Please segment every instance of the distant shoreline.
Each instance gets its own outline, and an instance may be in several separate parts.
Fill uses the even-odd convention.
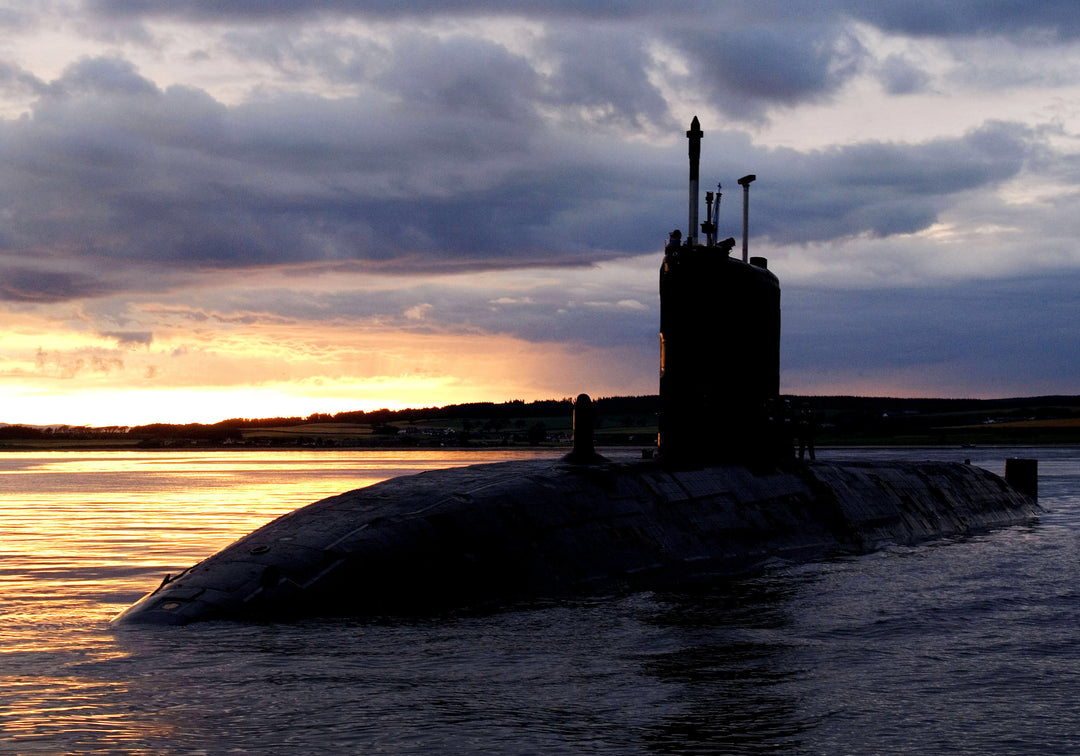
[[[87,452],[182,453],[200,452],[257,453],[285,453],[308,452],[316,453],[369,452],[476,452],[565,452],[572,448],[571,444],[547,444],[538,446],[508,445],[463,445],[429,446],[403,445],[333,447],[303,446],[201,445],[148,447],[135,444],[72,444],[58,445],[0,444],[0,453],[64,453]],[[1080,440],[1068,441],[1022,442],[1001,441],[978,444],[966,444],[892,441],[879,443],[831,443],[815,445],[818,451],[827,451],[850,449],[953,449],[967,451],[975,451],[999,448],[1023,448],[1080,447]],[[606,449],[615,452],[651,451],[655,446],[627,444],[623,445],[601,445],[597,447],[602,454]]]
[[[573,435],[573,403],[568,399],[527,402],[477,403],[431,408],[312,415],[306,418],[233,419],[214,424],[156,424],[132,427],[100,427],[0,425],[0,451],[153,450],[381,450],[438,449],[459,450],[568,448]],[[808,407],[816,419],[816,445],[849,447],[1052,446],[1080,444],[1080,396],[1051,396],[1005,399],[905,399],[849,396],[807,397],[784,396],[779,406],[789,414],[778,416],[791,418],[795,408]],[[660,413],[659,396],[599,398],[593,402],[595,443],[599,446],[647,448],[655,447]],[[722,420],[713,420],[717,427],[702,428],[702,437],[725,434]]]

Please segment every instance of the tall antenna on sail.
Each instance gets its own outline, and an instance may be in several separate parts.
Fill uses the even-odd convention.
[[[698,211],[700,144],[703,136],[697,116],[693,116],[690,130],[686,132],[689,142],[689,227],[687,237],[687,244],[692,247],[697,245],[698,225]]]

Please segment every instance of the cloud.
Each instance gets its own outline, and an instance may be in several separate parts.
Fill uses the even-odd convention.
[[[53,87],[58,95],[70,93],[86,96],[128,95],[133,96],[158,94],[158,88],[150,81],[138,74],[134,66],[129,62],[120,58],[106,57],[85,58],[70,66],[65,72],[63,77],[54,83]]]
[[[461,116],[481,133],[490,131],[482,126],[491,121],[498,128],[506,128],[515,123],[522,129],[537,119],[533,107],[539,86],[539,76],[523,57],[512,53],[500,44],[464,36],[455,36],[445,39],[424,35],[409,35],[409,41],[399,40],[393,46],[386,70],[376,81],[383,88],[393,92],[407,104],[404,109],[437,114],[440,119]]]
[[[67,381],[77,378],[106,376],[124,369],[124,361],[120,357],[101,349],[82,349],[70,352],[52,352],[38,348],[35,358],[35,372],[42,377],[55,378]]]
[[[39,96],[46,93],[47,87],[45,82],[19,66],[9,62],[0,61],[0,91],[8,95],[15,94],[30,94]]]
[[[928,228],[966,192],[991,189],[1018,174],[1033,151],[1034,134],[1017,124],[991,122],[961,137],[936,139],[921,144],[861,143],[806,153],[785,149],[766,154],[760,162],[763,179],[755,186],[755,228],[777,243],[790,244],[832,240],[859,234],[877,237],[914,233]]]
[[[924,91],[930,82],[930,76],[902,55],[893,54],[885,58],[881,63],[879,67],[878,75],[887,93],[891,95],[904,95]]]
[[[798,286],[784,287],[782,364],[785,372],[805,383],[797,389],[807,391],[808,375],[874,375],[879,381],[891,371],[905,375],[926,371],[926,386],[937,385],[940,395],[963,395],[974,391],[983,396],[1012,396],[1039,393],[1075,393],[1075,383],[1068,377],[1080,372],[1080,351],[1065,347],[1080,324],[1075,305],[1080,272],[1051,276],[1039,275],[976,281],[955,281],[938,286],[900,287],[883,290],[812,290]]]
[[[482,267],[591,261],[578,255],[596,241],[564,238],[579,206],[595,197],[626,191],[621,167],[593,165],[579,152],[561,156],[562,146],[536,131],[516,85],[493,91],[489,74],[477,79],[473,67],[454,73],[450,62],[437,82],[434,65],[439,56],[432,50],[430,63],[413,61],[406,77],[431,90],[396,106],[359,99],[286,98],[227,108],[196,89],[174,86],[161,91],[120,60],[82,61],[68,70],[35,106],[30,119],[0,124],[0,140],[6,144],[5,209],[14,220],[4,228],[10,248],[46,247],[79,258],[152,261],[167,267],[223,268],[354,259],[390,269],[434,270],[444,267]],[[487,46],[503,71],[506,53]],[[590,259],[604,257],[597,246]]]
[[[698,19],[703,27],[717,26],[720,20],[729,25],[750,17],[755,19],[800,18],[808,20],[855,18],[886,30],[905,34],[947,36],[976,33],[1004,33],[1032,29],[1050,29],[1061,35],[1075,34],[1080,26],[1074,4],[1067,0],[1047,0],[1033,4],[1004,3],[997,0],[945,0],[930,4],[917,0],[890,0],[886,2],[861,2],[857,0],[823,0],[819,2],[730,2],[721,7],[697,0],[673,0],[660,7],[644,0],[604,1],[581,3],[574,0],[554,0],[539,5],[528,0],[507,0],[494,5],[486,0],[268,0],[234,0],[225,3],[214,0],[92,0],[85,5],[94,12],[112,18],[174,18],[224,20],[312,17],[323,14],[372,18],[408,19],[420,17],[463,17],[503,15],[553,19],[564,18],[619,20],[642,17],[657,20],[673,17]]]
[[[857,38],[841,26],[809,23],[794,19],[785,24],[762,26],[749,25],[720,29],[699,25],[680,30],[670,41],[684,50],[693,81],[703,85],[711,99],[723,112],[748,120],[763,120],[767,108],[777,105],[790,106],[822,99],[833,94],[864,66],[868,54]]]
[[[941,2],[927,3],[920,0],[892,0],[888,2],[867,3],[856,0],[844,0],[836,6],[855,18],[870,23],[883,30],[915,36],[953,37],[979,35],[1001,35],[1020,36],[1029,31],[1045,31],[1060,39],[1075,39],[1080,31],[1080,17],[1073,2],[1066,0],[1048,0],[1036,3],[1014,3],[995,0],[945,0]]]
[[[626,25],[596,24],[563,24],[550,29],[542,47],[543,53],[554,61],[554,71],[544,79],[544,102],[560,107],[583,109],[591,123],[617,125],[637,130],[649,124],[663,124],[674,128],[666,98],[651,77],[651,68],[655,66],[648,39],[637,27]]]
[[[153,341],[153,336],[152,332],[144,331],[110,331],[99,333],[104,338],[116,340],[120,346],[149,346]]]
[[[114,321],[137,319],[153,323],[154,329],[181,332],[189,330],[224,331],[260,324],[283,328],[324,323],[358,332],[372,328],[406,334],[438,334],[482,339],[492,336],[505,336],[531,343],[568,343],[576,347],[638,344],[651,351],[656,346],[659,315],[656,270],[662,252],[658,246],[644,276],[637,277],[628,285],[615,285],[602,269],[585,269],[572,280],[545,280],[514,285],[515,297],[499,296],[505,290],[497,281],[480,282],[463,275],[432,279],[405,279],[397,286],[365,289],[361,276],[344,280],[332,291],[316,292],[310,280],[297,279],[295,288],[247,288],[239,285],[202,294],[201,309],[158,308],[152,311],[125,309],[98,314]]]
[[[409,320],[424,320],[429,313],[434,309],[433,305],[426,303],[422,303],[408,308],[404,311],[404,317]]]
[[[39,303],[50,303],[66,301],[72,299],[100,296],[115,289],[90,276],[38,270],[16,266],[8,267],[0,263],[0,301]]]
[[[65,71],[34,106],[31,118],[1,123],[0,209],[8,215],[2,239],[12,252],[78,259],[81,267],[110,271],[113,283],[65,274],[30,275],[25,265],[13,271],[0,295],[10,299],[56,301],[108,291],[128,265],[154,265],[141,284],[153,288],[171,272],[339,262],[386,272],[424,272],[584,265],[652,250],[681,215],[685,144],[664,147],[588,139],[545,120],[537,110],[556,96],[525,61],[498,44],[452,37],[419,39],[415,55],[393,58],[379,80],[404,98],[284,96],[229,107],[190,87],[159,88],[121,59],[81,60]],[[743,132],[705,130],[710,155],[738,157],[730,178],[752,170],[762,178],[754,189],[754,231],[784,245],[868,235],[882,237],[926,230],[965,192],[993,187],[1021,171],[1040,135],[1015,124],[990,122],[962,136],[919,143],[860,143],[809,152],[754,146]],[[642,111],[649,120],[663,116],[658,92],[638,88],[641,73],[622,61],[586,80],[561,68],[556,76],[582,82],[579,91],[562,82],[563,101],[606,103],[607,117],[626,125]],[[803,92],[825,91],[825,79],[807,80]],[[630,87],[610,88],[622,75]],[[560,49],[579,50],[581,39]]]
[[[204,0],[93,0],[88,4],[95,12],[110,16],[147,18],[156,16],[194,18],[229,19],[243,18],[258,19],[304,16],[319,14],[352,15],[365,17],[414,18],[419,16],[534,15],[586,18],[622,18],[645,15],[655,15],[655,5],[645,0],[601,1],[582,3],[571,0],[552,0],[541,7],[529,0],[507,0],[496,5],[480,0],[415,0],[405,3],[394,0],[270,0],[235,0],[226,3]],[[709,4],[696,1],[675,0],[671,4],[671,12],[701,14],[709,8]]]

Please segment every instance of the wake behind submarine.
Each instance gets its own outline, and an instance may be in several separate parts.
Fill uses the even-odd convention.
[[[575,448],[562,459],[475,465],[396,478],[319,501],[280,517],[172,578],[118,616],[114,624],[183,624],[206,620],[273,620],[315,616],[411,615],[563,597],[675,588],[753,573],[779,560],[801,562],[869,552],[887,544],[908,544],[1028,522],[1038,517],[1035,460],[1008,460],[1005,480],[973,465],[937,462],[803,462],[795,458],[779,395],[780,286],[764,259],[747,256],[747,205],[752,175],[743,177],[743,238],[741,259],[732,256],[735,239],[716,240],[719,192],[706,194],[707,216],[698,239],[698,166],[702,133],[696,116],[690,130],[689,232],[672,232],[660,271],[661,351],[659,438],[652,458],[623,462],[608,461],[592,450],[589,398],[583,394],[575,405]]]

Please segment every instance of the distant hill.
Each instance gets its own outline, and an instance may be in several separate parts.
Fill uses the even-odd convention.
[[[155,424],[129,428],[37,427],[0,424],[0,449],[74,448],[279,447],[476,447],[569,444],[572,431],[572,399],[528,401],[519,400],[502,403],[473,403],[421,409],[358,411],[300,417],[236,418],[213,424]],[[793,411],[808,403],[819,420],[819,445],[906,444],[1080,444],[1080,396],[1050,396],[984,400],[925,398],[910,399],[848,396],[786,396]],[[593,401],[598,420],[596,434],[599,445],[655,445],[659,397],[651,396],[602,397]]]
[[[808,402],[817,414],[821,428],[819,443],[845,445],[870,444],[1057,444],[1080,443],[1080,396],[1048,396],[984,400],[972,399],[908,399],[865,397],[832,396],[798,398],[799,403]]]

